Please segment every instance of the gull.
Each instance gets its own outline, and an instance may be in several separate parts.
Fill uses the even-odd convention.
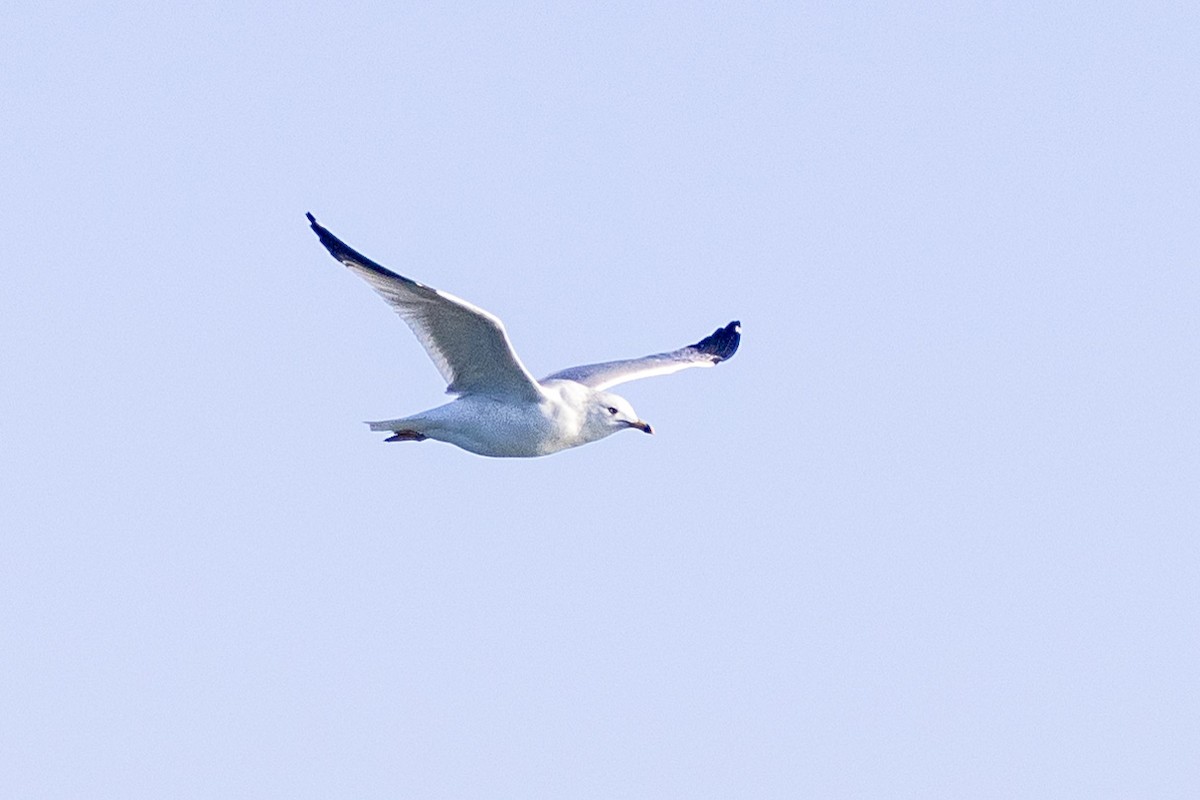
[[[446,393],[459,395],[454,401],[407,417],[367,423],[371,430],[392,433],[385,441],[441,440],[478,455],[493,457],[538,457],[597,441],[621,430],[636,429],[650,435],[652,427],[638,417],[628,400],[604,390],[625,382],[694,367],[711,367],[733,356],[740,343],[740,322],[733,321],[698,342],[673,351],[637,358],[570,367],[536,381],[515,353],[502,322],[496,316],[464,300],[404,277],[361,255],[327,230],[309,212],[306,217],[321,243],[332,256],[365,280],[408,324],[447,383]]]

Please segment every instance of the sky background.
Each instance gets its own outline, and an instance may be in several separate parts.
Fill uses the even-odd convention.
[[[0,320],[0,796],[17,798],[644,797],[1192,798],[1200,795],[1200,430],[1200,327],[1200,18],[1189,3],[941,4],[180,4],[18,3],[0,18],[0,224],[5,252]],[[487,460],[439,443],[385,444],[361,424],[443,403],[441,379],[410,332],[365,285],[327,256],[305,224],[306,210],[372,259],[496,312],[533,373],[682,346],[734,318],[743,321],[742,351],[726,364],[622,387],[656,437],[631,433],[539,460]]]

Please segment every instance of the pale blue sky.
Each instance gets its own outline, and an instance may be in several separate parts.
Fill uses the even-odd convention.
[[[599,797],[1194,797],[1200,794],[1200,426],[1197,421],[1200,264],[1200,19],[1189,4],[1014,4],[515,5],[112,4],[20,3],[0,20],[0,206],[6,264],[0,319],[0,797]],[[658,435],[626,434],[542,460],[490,461],[438,443],[386,445],[360,421],[403,415],[442,401],[440,378],[408,330],[368,288],[329,258],[305,224],[306,210],[371,258],[500,314],[532,372],[676,347],[741,318],[744,345],[729,364],[622,387]]]

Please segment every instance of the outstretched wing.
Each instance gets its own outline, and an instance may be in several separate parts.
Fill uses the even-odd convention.
[[[389,303],[411,328],[447,382],[447,392],[461,394],[475,393],[535,400],[542,396],[541,389],[514,352],[502,322],[495,316],[463,300],[395,273],[355,251],[318,223],[310,212],[307,216],[313,230],[331,255],[364,279]]]
[[[732,321],[709,336],[694,344],[669,352],[632,359],[578,366],[559,371],[549,376],[543,380],[559,379],[572,380],[598,390],[602,390],[621,383],[652,376],[669,374],[690,367],[711,367],[733,356],[737,351],[741,337],[739,321]]]

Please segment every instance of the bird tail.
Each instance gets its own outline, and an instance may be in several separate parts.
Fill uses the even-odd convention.
[[[412,425],[412,421],[405,419],[394,419],[396,420],[374,421],[367,421],[366,423],[369,427],[371,431],[397,431]]]

